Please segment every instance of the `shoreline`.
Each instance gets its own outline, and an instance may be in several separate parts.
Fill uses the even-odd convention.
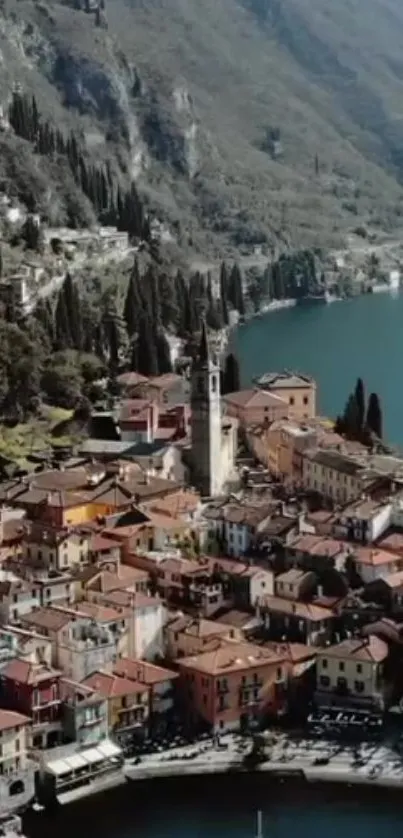
[[[243,778],[244,782],[257,777],[281,783],[297,782],[304,787],[317,785],[324,786],[353,787],[398,790],[403,789],[403,759],[392,745],[385,743],[361,743],[353,747],[345,746],[326,740],[303,739],[296,741],[285,735],[271,737],[267,742],[264,760],[253,767],[245,763],[245,756],[250,750],[251,743],[229,734],[222,737],[220,745],[205,744],[190,745],[168,751],[143,756],[139,763],[135,758],[126,760],[120,771],[87,785],[70,790],[61,788],[54,802],[60,811],[90,802],[91,798],[109,797],[113,793],[155,782],[165,783],[204,778],[213,781],[217,775],[222,782],[226,778]],[[35,806],[29,810],[36,819],[47,814],[47,808]],[[360,760],[357,765],[357,752]]]

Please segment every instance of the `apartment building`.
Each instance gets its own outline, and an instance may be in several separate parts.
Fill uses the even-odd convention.
[[[387,696],[387,687],[385,679],[385,662],[388,656],[388,646],[384,641],[373,635],[362,638],[348,639],[338,644],[318,651],[317,658],[317,676],[315,700],[316,704],[323,706],[367,706],[369,709],[383,710]]]

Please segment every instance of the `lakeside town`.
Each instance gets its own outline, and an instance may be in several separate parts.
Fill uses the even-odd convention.
[[[113,411],[93,412],[90,437],[52,463],[37,456],[36,471],[0,483],[0,808],[3,813],[62,804],[139,777],[287,765],[322,778],[328,770],[345,780],[352,763],[351,783],[363,768],[367,779],[377,779],[389,762],[397,783],[403,783],[400,743],[403,687],[403,459],[336,434],[334,422],[317,414],[318,391],[313,378],[295,371],[267,372],[251,388],[221,395],[219,366],[203,323],[199,346],[189,372],[147,378],[132,371],[119,376],[121,395]]]

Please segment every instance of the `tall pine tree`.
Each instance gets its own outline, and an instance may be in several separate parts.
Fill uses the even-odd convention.
[[[378,395],[375,393],[371,393],[369,399],[366,420],[367,428],[378,437],[382,438],[383,427],[382,426],[382,411],[380,401]]]
[[[356,383],[355,392],[355,398],[357,406],[359,428],[362,430],[364,426],[365,416],[365,393],[363,381],[361,378],[358,378]]]

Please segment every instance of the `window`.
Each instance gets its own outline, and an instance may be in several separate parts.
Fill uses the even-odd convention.
[[[308,396],[304,396],[303,399],[303,403],[304,405],[308,405],[308,400],[309,402]]]
[[[15,742],[15,749],[18,753],[20,749],[20,743],[19,739],[16,739]]]
[[[355,681],[354,688],[355,686],[355,691],[358,693],[363,693],[365,689],[365,686],[363,681]]]
[[[339,662],[339,671],[343,671],[345,670],[345,666],[344,662]]]
[[[327,659],[322,659],[322,667],[323,669],[327,669],[328,667],[328,663]]]
[[[362,664],[357,664],[356,669],[357,673],[360,674],[362,673]]]
[[[289,403],[291,406],[294,405],[295,401],[294,397],[292,395],[289,399]]]
[[[211,388],[213,393],[216,393],[217,391],[217,376],[215,375],[213,375],[211,381]]]
[[[330,678],[327,676],[320,676],[320,685],[324,687],[328,687],[330,683]]]

